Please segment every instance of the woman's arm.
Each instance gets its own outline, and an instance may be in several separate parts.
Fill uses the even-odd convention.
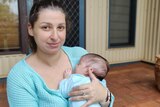
[[[73,88],[73,89],[70,94],[70,96],[76,96],[74,97],[73,97],[69,100],[78,101],[83,100],[87,100],[87,103],[84,104],[83,107],[86,107],[94,103],[99,103],[103,106],[101,107],[105,107],[109,106],[109,102],[107,101],[106,103],[106,100],[108,93],[107,89],[103,86],[101,85],[99,81],[90,70],[89,73],[89,74],[92,82],[88,84],[83,85]],[[83,95],[81,94],[84,93]]]
[[[11,107],[38,107],[38,104],[36,98],[36,92],[34,95],[34,93],[30,86],[32,84],[28,85],[30,84],[26,81],[24,81],[29,79],[30,78],[26,79],[28,78],[23,76],[24,75],[18,74],[16,74],[18,73],[12,70],[10,74],[8,75],[7,80],[7,94],[9,105]]]

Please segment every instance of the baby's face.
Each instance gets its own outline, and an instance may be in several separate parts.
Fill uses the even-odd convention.
[[[75,71],[76,74],[81,74],[87,76],[88,76],[88,69],[87,65],[83,62],[79,62],[81,63],[77,64]]]

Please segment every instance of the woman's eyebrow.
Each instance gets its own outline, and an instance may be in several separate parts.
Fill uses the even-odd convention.
[[[61,23],[58,25],[67,25],[65,23]]]
[[[41,22],[41,24],[45,24],[52,25],[52,23],[46,22]],[[58,23],[60,24],[56,24],[59,25],[67,25],[64,23]]]
[[[47,22],[42,22],[39,24],[46,24],[51,25],[51,23]]]

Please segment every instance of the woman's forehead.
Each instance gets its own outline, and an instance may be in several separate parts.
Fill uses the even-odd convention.
[[[43,22],[48,22],[61,23],[61,24],[65,23],[65,14],[60,11],[56,11],[48,9],[46,9],[44,10],[40,12],[39,11],[39,15],[38,20],[41,22],[45,21]]]
[[[65,17],[65,14],[60,10],[49,8],[45,8],[47,9],[41,9],[43,10],[39,11],[39,16],[47,15],[50,14],[55,16],[58,15],[64,17]]]

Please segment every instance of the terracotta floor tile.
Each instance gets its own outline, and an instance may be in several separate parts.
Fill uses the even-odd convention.
[[[111,68],[111,72],[108,73],[107,80],[108,86],[111,91],[114,95],[115,96],[115,100],[114,107],[160,107],[160,91],[157,89],[155,81],[154,72],[154,67],[155,66],[144,63],[138,63],[134,64],[130,64],[123,66],[118,67],[118,66]]]
[[[160,104],[155,102],[156,101],[147,101],[149,102],[145,102],[138,105],[140,107],[160,107]]]

